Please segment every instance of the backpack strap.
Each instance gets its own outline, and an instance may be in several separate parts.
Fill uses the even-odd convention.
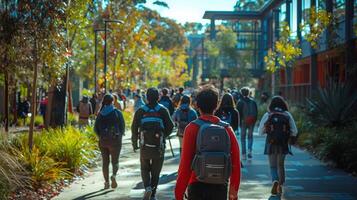
[[[141,107],[145,112],[148,112],[150,109],[146,104],[145,105]]]
[[[160,110],[162,106],[159,104],[157,104],[154,109],[156,112],[160,112],[158,111]]]
[[[225,128],[226,128],[230,126],[230,124],[221,120],[216,124]]]
[[[217,123],[212,123],[212,122],[200,119],[197,119],[191,122],[199,126],[200,127],[204,125],[205,124],[216,124],[220,126],[222,126],[226,128],[226,127],[230,126],[229,124],[221,120]]]
[[[197,119],[191,122],[199,126],[200,127],[204,125],[205,124],[211,124],[211,122],[200,119]]]

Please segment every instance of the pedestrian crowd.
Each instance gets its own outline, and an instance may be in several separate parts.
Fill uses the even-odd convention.
[[[117,187],[116,177],[118,172],[119,160],[123,136],[125,132],[125,123],[122,111],[127,107],[129,95],[133,98],[134,115],[131,127],[131,138],[133,150],[139,152],[140,156],[141,175],[145,191],[143,195],[143,200],[155,200],[158,188],[161,170],[163,166],[166,141],[176,127],[176,133],[180,146],[180,160],[176,185],[174,193],[177,200],[209,200],[238,199],[238,195],[241,177],[242,160],[253,159],[253,134],[256,123],[260,121],[257,132],[262,135],[266,135],[265,149],[263,153],[268,157],[272,181],[271,195],[282,195],[285,181],[284,161],[287,154],[291,154],[290,146],[297,134],[297,129],[293,117],[289,112],[288,105],[282,96],[273,96],[269,102],[269,95],[265,92],[261,98],[264,103],[268,103],[267,110],[262,119],[258,119],[258,107],[249,88],[228,90],[219,94],[218,90],[212,86],[205,86],[196,91],[189,91],[179,87],[177,91],[165,88],[160,91],[156,88],[149,88],[144,92],[140,90],[130,93],[129,91],[123,92],[95,95],[90,99],[84,96],[78,107],[81,126],[88,124],[88,119],[91,114],[96,114],[94,129],[99,138],[99,146],[103,160],[102,168],[104,179],[104,189]],[[110,177],[109,168],[110,162],[112,166],[112,172]]]

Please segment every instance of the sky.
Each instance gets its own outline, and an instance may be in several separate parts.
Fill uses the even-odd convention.
[[[205,19],[202,19],[205,11],[212,11],[216,10],[221,11],[232,11],[235,4],[237,0],[164,0],[169,6],[171,8],[167,8],[154,5],[151,3],[155,0],[149,0],[146,6],[153,9],[158,11],[162,16],[171,18],[175,20],[179,23],[192,22],[200,22],[204,24],[209,23],[209,20]]]

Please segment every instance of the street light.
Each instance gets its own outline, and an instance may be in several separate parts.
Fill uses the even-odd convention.
[[[95,83],[94,87],[95,87],[94,91],[96,92],[94,92],[96,95],[97,91],[97,38],[98,32],[104,31],[104,29],[94,29],[95,37],[95,55],[94,70],[94,83]]]
[[[104,20],[104,32],[105,36],[104,40],[105,38],[104,45],[104,73],[105,77],[104,84],[105,92],[106,94],[107,88],[107,23],[123,23],[123,21],[119,20]]]

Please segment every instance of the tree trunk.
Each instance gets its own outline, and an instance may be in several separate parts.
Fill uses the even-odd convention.
[[[5,98],[4,105],[5,111],[4,115],[5,113],[5,132],[8,133],[9,131],[9,80],[8,73],[5,69],[5,95],[4,93]]]
[[[33,139],[34,125],[34,121],[36,113],[36,105],[37,107],[36,100],[36,91],[37,85],[38,67],[38,58],[37,45],[37,41],[35,38],[34,45],[33,55],[34,59],[34,66],[33,77],[31,103],[31,117],[29,131],[29,136],[28,143],[30,151],[32,150],[33,144]]]

